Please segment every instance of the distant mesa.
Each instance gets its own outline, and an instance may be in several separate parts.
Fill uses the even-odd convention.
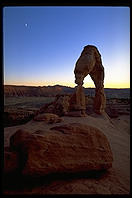
[[[73,93],[75,88],[65,86],[57,85],[57,87],[58,87],[62,88],[60,90],[56,90],[56,86],[39,86],[38,87],[34,86],[26,86],[8,85],[4,85],[4,96],[7,97],[27,97],[34,97],[32,96],[39,97],[45,97],[49,96],[53,97],[59,94],[61,95],[64,94],[71,94]],[[123,89],[109,88],[104,88],[104,93],[105,91],[106,98],[130,98],[130,88]],[[84,88],[84,91],[85,95],[92,97],[96,96],[95,95],[95,88]]]

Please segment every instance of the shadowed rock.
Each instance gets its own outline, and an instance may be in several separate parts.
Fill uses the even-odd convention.
[[[70,123],[72,124],[67,124],[51,128],[51,132],[47,133],[43,135],[32,134],[25,131],[20,130],[15,133],[10,139],[10,145],[11,149],[19,152],[21,156],[19,157],[25,161],[23,161],[22,174],[25,175],[29,175],[34,177],[37,176],[42,176],[53,173],[74,173],[82,171],[86,171],[101,170],[110,168],[112,165],[113,158],[110,146],[108,141],[105,135],[101,131],[94,127],[86,125],[75,123]]]
[[[38,116],[38,114],[47,113],[56,114],[60,116],[65,115],[68,111],[69,113],[69,109],[70,103],[69,104],[70,100],[70,96],[68,95],[59,95],[57,96],[55,101],[48,104],[46,104],[42,107],[40,109],[37,113]]]
[[[37,121],[43,121],[47,123],[57,123],[62,121],[62,117],[61,119],[58,115],[49,113],[42,113],[44,114],[40,114],[34,117],[34,120]]]
[[[5,149],[4,154],[4,173],[7,174],[13,172],[17,170],[19,165],[18,163],[19,163],[18,159],[17,152],[12,152],[9,150]]]

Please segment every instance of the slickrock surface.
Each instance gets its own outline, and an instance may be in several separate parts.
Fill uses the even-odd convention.
[[[50,194],[129,194],[130,190],[130,120],[128,115],[121,116],[117,119],[108,119],[107,116],[103,116],[93,114],[93,115],[85,117],[73,117],[63,116],[63,122],[59,123],[48,124],[42,121],[38,122],[33,120],[24,125],[9,127],[5,128],[5,133],[4,131],[5,139],[5,147],[8,146],[9,148],[10,140],[9,142],[11,136],[16,133],[16,131],[20,129],[26,131],[31,134],[31,136],[39,134],[39,137],[44,137],[49,135],[49,133],[53,134],[60,134],[65,137],[69,135],[62,132],[54,130],[50,131],[50,128],[54,127],[58,127],[62,125],[69,125],[72,123],[79,123],[85,125],[89,125],[97,128],[102,131],[107,138],[109,142],[113,155],[113,159],[112,168],[109,168],[106,172],[94,177],[94,175],[89,176],[87,172],[82,173],[84,174],[76,173],[58,173],[55,177],[53,173],[49,177],[45,176],[38,179],[32,180],[17,178],[16,179],[14,174],[13,178],[9,177],[6,182],[6,186],[4,190],[4,194],[43,194],[41,195]],[[52,149],[54,154],[55,145]],[[56,146],[58,142],[54,140]],[[12,183],[8,183],[10,179]],[[53,136],[55,140],[56,136]],[[33,152],[36,150],[34,148]],[[72,149],[73,153],[75,151]],[[83,142],[80,143],[84,144]],[[86,142],[86,140],[83,141]]]

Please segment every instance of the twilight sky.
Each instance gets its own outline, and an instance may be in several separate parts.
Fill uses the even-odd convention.
[[[104,88],[130,88],[130,7],[122,7],[78,6],[38,6],[36,7],[3,7],[3,46],[4,54],[3,58],[4,64],[4,84],[19,85],[28,85],[39,86],[60,84],[73,87],[77,84],[74,83],[74,66],[82,51],[84,46],[89,44],[97,47],[102,57],[102,62],[105,69],[105,73]],[[94,84],[89,75],[84,79],[84,87],[94,87]]]

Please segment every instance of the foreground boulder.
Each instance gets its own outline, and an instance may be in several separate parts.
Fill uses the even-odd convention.
[[[70,172],[73,173],[82,171],[86,171],[107,169],[112,167],[113,158],[110,146],[108,141],[105,135],[98,129],[94,127],[88,125],[84,125],[77,123],[73,123],[71,124],[67,124],[51,128],[51,132],[45,133],[44,135],[32,134],[28,132],[21,130],[17,131],[10,139],[10,145],[11,149],[19,152],[20,157],[23,161],[22,173],[23,175],[38,176],[43,176],[52,173],[66,173]]]
[[[18,159],[17,152],[11,152],[9,149],[5,148],[4,155],[4,173],[7,174],[13,172],[17,170],[19,165],[18,163],[19,163]]]

